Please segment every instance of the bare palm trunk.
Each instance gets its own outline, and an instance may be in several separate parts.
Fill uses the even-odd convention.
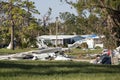
[[[9,17],[10,15],[11,28],[11,40],[9,46],[6,48],[14,50],[14,21],[12,17],[12,12],[11,12],[13,5],[12,4],[12,0],[10,0],[10,11],[9,9],[10,12]]]
[[[14,22],[12,21],[11,34],[11,49],[14,50]]]
[[[14,22],[12,20],[11,32],[11,40],[8,47],[6,48],[14,50]]]

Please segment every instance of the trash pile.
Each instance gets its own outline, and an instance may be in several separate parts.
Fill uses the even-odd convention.
[[[23,52],[9,55],[2,55],[0,56],[0,60],[72,60],[72,58],[65,54],[64,51],[63,52],[61,48],[46,48],[48,49],[36,50],[27,52]]]

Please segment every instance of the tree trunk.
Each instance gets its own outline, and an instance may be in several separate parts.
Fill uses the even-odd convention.
[[[14,25],[13,16],[11,11],[13,7],[13,5],[12,0],[10,0],[10,12],[9,17],[10,15],[11,28],[11,41],[8,47],[10,49],[14,50]]]
[[[11,21],[12,22],[11,31],[11,40],[8,47],[6,48],[9,49],[15,50],[14,49],[14,23],[15,22]]]
[[[11,32],[11,46],[12,44],[11,49],[14,50],[14,22],[12,20]]]

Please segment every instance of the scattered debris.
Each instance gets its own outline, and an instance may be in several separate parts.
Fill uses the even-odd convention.
[[[21,60],[25,59],[30,60],[71,60],[70,56],[69,58],[68,55],[64,54],[64,50],[63,52],[61,48],[45,48],[47,49],[35,50],[27,52],[23,52],[9,55],[4,55],[0,56],[0,60]]]

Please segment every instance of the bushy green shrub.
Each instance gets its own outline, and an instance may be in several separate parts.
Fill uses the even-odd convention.
[[[83,43],[79,46],[79,47],[83,49],[87,49],[88,48],[88,44],[85,42]]]
[[[96,46],[95,49],[101,49],[101,47],[100,46]]]
[[[27,48],[28,43],[27,45],[27,43],[22,43],[22,48]]]

